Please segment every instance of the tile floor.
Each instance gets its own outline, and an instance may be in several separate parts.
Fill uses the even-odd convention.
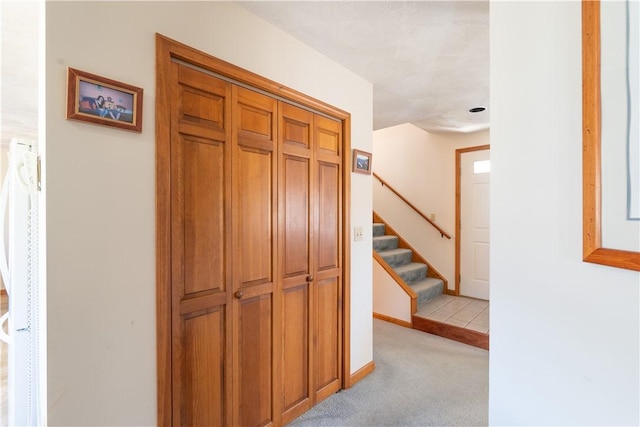
[[[424,304],[419,307],[415,315],[421,317],[461,327],[483,333],[489,334],[489,301],[481,300],[465,297],[458,297],[443,294]]]

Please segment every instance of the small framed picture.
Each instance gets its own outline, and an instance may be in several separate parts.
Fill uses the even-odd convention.
[[[371,174],[372,154],[367,152],[355,149],[353,151],[353,172],[365,174]]]
[[[142,130],[142,111],[143,89],[69,67],[68,71],[67,104],[67,118],[139,132]]]

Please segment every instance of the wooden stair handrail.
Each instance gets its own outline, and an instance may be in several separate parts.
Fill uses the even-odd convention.
[[[379,180],[383,186],[385,186],[397,196],[432,226],[439,231],[442,237],[446,237],[447,239],[451,239],[451,236],[434,222],[430,219],[416,207],[391,186],[377,174],[373,171],[373,176]]]

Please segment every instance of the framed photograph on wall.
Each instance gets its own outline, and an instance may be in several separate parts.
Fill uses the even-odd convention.
[[[356,149],[353,149],[353,172],[371,175],[372,158],[372,154],[367,152]]]
[[[142,130],[142,112],[143,90],[144,89],[79,70],[69,67],[68,72],[67,103],[67,118],[97,124],[139,132]]]

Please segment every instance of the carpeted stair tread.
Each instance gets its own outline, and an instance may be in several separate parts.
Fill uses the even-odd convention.
[[[382,251],[378,252],[381,257],[393,268],[410,263],[412,259],[413,252],[410,249],[398,248],[396,249]]]
[[[385,234],[385,224],[383,223],[373,223],[373,237],[382,236]]]
[[[442,280],[437,278],[427,277],[427,278],[415,281],[408,285],[418,294],[418,306],[429,301],[430,300],[443,293],[444,284]]]
[[[398,244],[398,237],[391,235],[385,235],[373,237],[373,249],[377,251],[383,251],[387,250],[396,249]]]
[[[411,262],[411,263],[400,266],[394,268],[394,271],[407,283],[409,283],[426,278],[427,269],[427,265],[423,263],[417,263]]]

